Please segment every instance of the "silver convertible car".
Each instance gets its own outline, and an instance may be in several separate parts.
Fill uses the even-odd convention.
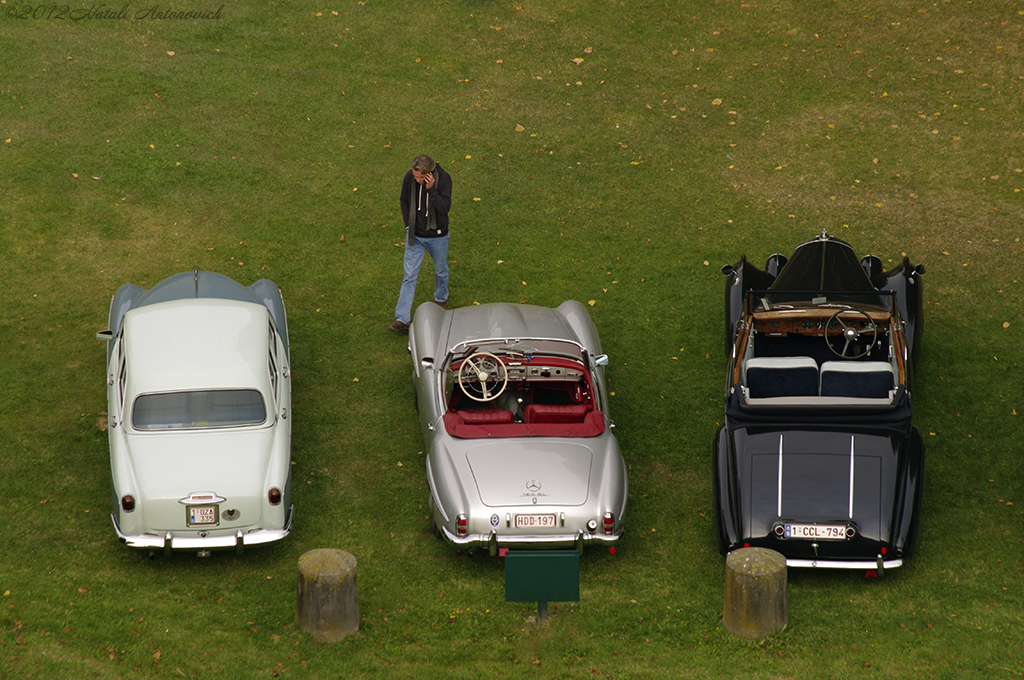
[[[246,288],[228,277],[196,269],[167,278],[147,291],[130,283],[120,286],[111,302],[108,328],[96,335],[107,342],[108,429],[113,491],[113,526],[120,540],[130,546],[154,551],[195,550],[205,556],[210,549],[242,548],[285,538],[292,527],[290,444],[291,433],[289,347],[284,304],[279,288],[265,278]]]
[[[568,300],[555,309],[519,304],[493,303],[448,310],[428,301],[417,309],[410,330],[409,342],[418,410],[427,450],[426,462],[433,527],[448,542],[471,551],[485,546],[493,556],[509,548],[582,548],[587,544],[612,544],[622,536],[628,486],[626,467],[611,429],[604,379],[607,356],[602,353],[597,331],[582,304]]]

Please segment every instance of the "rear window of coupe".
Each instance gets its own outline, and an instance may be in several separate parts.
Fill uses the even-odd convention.
[[[153,430],[214,428],[261,424],[266,421],[266,409],[261,392],[252,389],[228,390],[188,391],[139,395],[135,400],[132,415],[132,425],[137,430]]]

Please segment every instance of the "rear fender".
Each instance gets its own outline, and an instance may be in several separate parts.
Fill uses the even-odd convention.
[[[735,476],[731,463],[732,457],[728,429],[723,425],[719,430],[713,442],[713,467],[717,528],[717,540],[720,553],[725,554],[740,542],[740,529],[738,503],[735,491]]]
[[[919,431],[914,427],[906,443],[907,466],[903,473],[903,501],[900,514],[894,523],[893,545],[902,550],[903,557],[909,557],[913,553],[916,543],[923,482],[923,462],[924,444]]]

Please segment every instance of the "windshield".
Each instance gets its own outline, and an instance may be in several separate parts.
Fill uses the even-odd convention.
[[[453,361],[477,352],[487,352],[504,357],[521,358],[529,361],[535,356],[562,357],[579,361],[583,361],[583,349],[576,343],[559,340],[545,340],[532,339],[528,340],[497,340],[466,342],[454,347],[452,351]]]
[[[132,426],[138,430],[152,430],[214,428],[261,424],[266,421],[266,409],[261,393],[253,389],[235,390],[188,391],[141,395],[135,399],[132,415]]]

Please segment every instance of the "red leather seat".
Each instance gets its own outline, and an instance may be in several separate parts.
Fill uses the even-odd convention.
[[[465,424],[472,425],[501,424],[513,423],[513,412],[499,409],[483,409],[481,410],[468,410],[456,411],[456,413],[462,420]]]
[[[555,423],[559,424],[574,423],[582,423],[590,410],[590,406],[585,404],[573,405],[556,405],[530,404],[525,407],[524,415],[526,423]]]

